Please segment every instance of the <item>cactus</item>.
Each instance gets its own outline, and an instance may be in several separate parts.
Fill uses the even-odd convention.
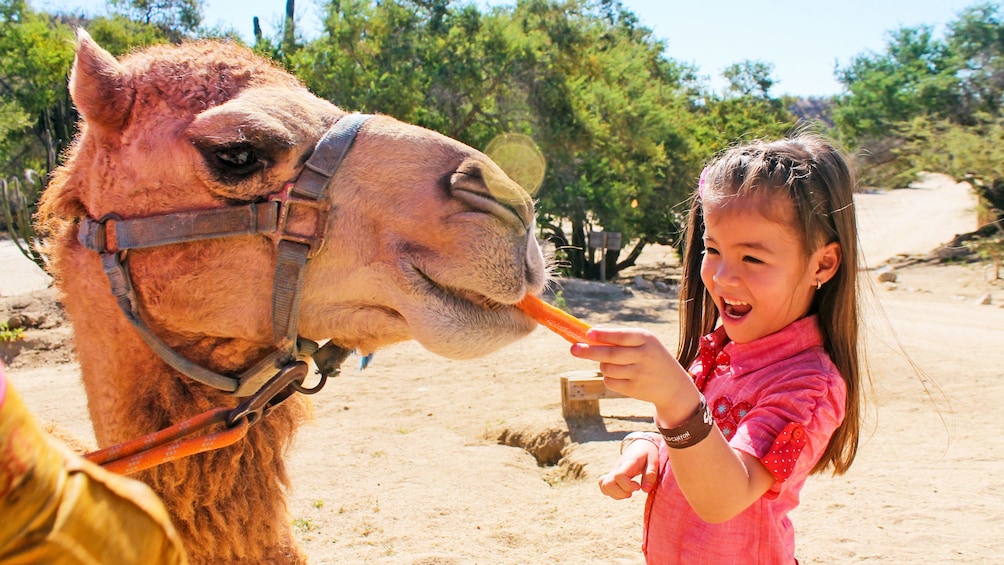
[[[34,171],[27,170],[23,184],[19,177],[13,177],[9,180],[0,178],[0,206],[3,210],[3,218],[10,236],[21,253],[41,268],[47,271],[46,263],[37,246],[39,238],[34,230],[32,219],[38,199],[41,193],[42,185],[41,177]]]

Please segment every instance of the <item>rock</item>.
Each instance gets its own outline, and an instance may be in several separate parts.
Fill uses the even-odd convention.
[[[11,329],[23,328],[27,329],[32,328],[43,328],[46,324],[47,318],[44,313],[34,312],[22,312],[10,316],[7,321],[7,327]]]
[[[15,330],[24,327],[24,321],[21,315],[13,315],[7,319],[6,323],[6,327],[11,330]]]
[[[880,270],[877,276],[877,281],[884,283],[894,283],[898,281],[898,276],[895,270],[890,267],[885,267]]]
[[[983,305],[988,305],[992,304],[992,297],[990,293],[987,293],[978,300],[978,304]]]
[[[633,284],[637,289],[642,290],[650,290],[654,289],[654,284],[646,279],[640,275],[636,275],[633,280]]]

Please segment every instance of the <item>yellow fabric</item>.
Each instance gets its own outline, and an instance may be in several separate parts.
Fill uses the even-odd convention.
[[[70,565],[188,564],[184,550],[160,500],[145,484],[107,471],[85,460],[48,437],[37,425],[13,389],[7,384],[5,397],[0,393],[0,565],[43,564]],[[4,388],[0,370],[0,391]]]

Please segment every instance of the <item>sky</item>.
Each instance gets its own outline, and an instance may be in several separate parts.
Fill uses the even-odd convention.
[[[729,65],[746,60],[762,61],[773,65],[774,86],[771,95],[824,96],[838,94],[841,89],[834,72],[837,66],[845,67],[859,54],[885,51],[889,32],[902,27],[932,26],[937,37],[942,37],[947,22],[955,20],[964,8],[976,4],[980,0],[845,0],[841,2],[821,2],[817,0],[770,0],[761,2],[746,0],[622,0],[623,5],[637,15],[642,25],[652,29],[655,37],[667,41],[667,57],[694,65],[713,88],[721,89],[725,83],[720,74]],[[265,36],[275,36],[281,25],[286,0],[206,0],[205,25],[221,24],[236,29],[247,42],[252,42],[252,16],[258,16]],[[34,8],[46,10],[82,10],[91,15],[104,15],[106,0],[30,0]],[[320,29],[320,11],[317,0],[298,0],[296,6],[298,26],[308,37]],[[513,5],[515,0],[478,0],[479,5]]]

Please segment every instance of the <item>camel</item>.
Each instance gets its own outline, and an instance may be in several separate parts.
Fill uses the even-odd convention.
[[[437,133],[381,115],[359,117],[313,95],[291,75],[236,43],[207,41],[152,47],[116,59],[80,30],[70,82],[71,95],[81,116],[79,133],[41,199],[36,223],[72,329],[96,439],[104,447],[148,434],[215,407],[233,408],[260,389],[262,377],[243,378],[261,365],[277,366],[298,340],[338,345],[341,358],[351,349],[365,354],[401,340],[415,340],[432,352],[456,360],[486,354],[531,332],[535,322],[512,306],[526,294],[542,292],[548,273],[534,232],[534,209],[531,197],[483,153]],[[286,501],[287,478],[283,459],[297,428],[310,414],[304,395],[294,393],[251,424],[246,437],[232,446],[171,462],[136,474],[163,498],[194,564],[306,562],[293,537]],[[318,141],[346,123],[352,134],[326,189],[312,202],[283,191],[314,171],[312,155],[331,150]],[[212,231],[231,221],[212,212],[254,215],[252,227],[205,237],[179,237],[172,231],[190,223]],[[187,364],[222,380],[225,385],[197,380],[176,368]],[[136,322],[113,292],[128,289]],[[259,223],[286,225],[262,235]],[[125,243],[132,236],[151,239],[147,245]],[[306,265],[292,270],[282,266],[289,261]],[[281,250],[296,248],[292,261]]]

